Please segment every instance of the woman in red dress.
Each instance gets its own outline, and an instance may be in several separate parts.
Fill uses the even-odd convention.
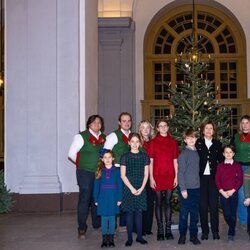
[[[157,231],[157,240],[164,240],[163,212],[163,204],[164,204],[165,228],[165,238],[168,240],[173,239],[173,235],[171,231],[172,203],[171,201],[173,189],[177,186],[177,171],[178,169],[177,160],[179,152],[177,141],[168,133],[169,127],[167,120],[159,120],[156,125],[156,128],[158,132],[155,138],[150,141],[149,146],[147,151],[150,158],[150,184],[156,195],[155,198],[155,211],[157,223],[158,230]]]

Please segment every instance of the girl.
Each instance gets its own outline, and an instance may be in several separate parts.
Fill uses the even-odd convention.
[[[152,227],[153,221],[154,205],[155,193],[154,192],[150,186],[150,182],[148,178],[148,181],[146,185],[147,203],[147,210],[143,211],[142,218],[142,229],[143,235],[152,235]],[[139,129],[138,129],[141,140],[142,146],[141,150],[147,153],[148,146],[150,142],[154,135],[154,129],[150,122],[146,120],[144,120],[139,123]]]
[[[215,178],[216,184],[220,194],[221,194],[220,199],[221,204],[225,220],[229,227],[228,234],[228,240],[234,240],[235,233],[236,219],[236,215],[238,200],[238,191],[243,183],[243,173],[240,163],[234,162],[233,157],[235,153],[235,149],[232,145],[224,146],[224,152],[225,162],[218,164]]]
[[[148,178],[148,171],[149,159],[146,153],[138,151],[141,144],[139,134],[135,133],[131,133],[129,136],[130,151],[122,156],[121,161],[121,177],[124,183],[123,193],[123,197],[122,210],[126,213],[127,231],[128,239],[124,246],[131,246],[133,241],[132,233],[133,231],[133,225],[134,219],[136,225],[137,237],[136,241],[142,244],[147,244],[147,241],[142,238],[142,211],[147,210],[145,185],[146,185]]]
[[[115,221],[115,217],[119,212],[119,206],[121,205],[122,197],[122,182],[120,176],[120,169],[114,166],[114,156],[111,150],[106,150],[103,155],[103,158],[99,162],[98,168],[96,172],[96,178],[94,186],[94,190],[93,195],[95,203],[97,207],[97,214],[101,216],[101,224],[103,239],[101,247],[108,247],[106,246],[115,247],[114,241]]]
[[[200,159],[200,192],[201,190],[200,199],[200,218],[202,233],[201,240],[207,240],[209,232],[208,217],[208,208],[210,208],[211,222],[211,228],[213,235],[213,239],[216,240],[220,239],[219,232],[218,204],[218,200],[219,194],[215,182],[216,166],[217,168],[218,163],[223,162],[224,158],[222,152],[222,145],[220,141],[216,140],[216,129],[215,124],[211,121],[207,120],[202,124],[200,129],[201,133],[201,138],[198,139],[196,143],[196,148],[198,152]]]
[[[166,225],[165,226],[165,236],[167,240],[174,238],[171,231],[172,205],[172,193],[173,189],[177,186],[177,171],[178,167],[177,160],[179,152],[177,142],[169,133],[169,128],[167,120],[159,120],[156,125],[158,133],[155,138],[151,140],[148,150],[148,154],[150,158],[150,184],[156,194],[155,211],[158,229],[157,232],[157,240],[164,240],[163,214],[162,207],[164,202],[164,212]]]

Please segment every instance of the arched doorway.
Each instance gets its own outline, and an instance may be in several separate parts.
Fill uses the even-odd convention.
[[[207,79],[214,80],[216,89],[220,89],[216,97],[221,103],[232,107],[231,128],[232,133],[237,129],[238,119],[242,114],[249,113],[250,109],[248,104],[250,103],[247,97],[246,46],[245,36],[241,26],[237,20],[228,10],[204,4],[196,4],[193,17],[193,7],[190,3],[170,9],[167,6],[157,14],[148,27],[144,40],[144,99],[142,102],[142,115],[144,119],[148,119],[154,124],[156,120],[169,115],[172,111],[172,107],[169,101],[169,88],[174,87],[181,81],[183,76],[177,72],[175,65],[176,54],[185,53],[190,46],[192,30],[192,20],[195,20],[196,38],[198,42],[198,46],[202,54],[202,60],[207,61],[209,57],[212,57],[209,71],[206,75]]]

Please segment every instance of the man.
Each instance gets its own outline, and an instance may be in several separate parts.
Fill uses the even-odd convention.
[[[87,225],[86,223],[89,211],[89,207],[91,207],[92,223],[93,228],[100,228],[100,219],[96,213],[96,207],[93,200],[92,194],[95,178],[95,171],[96,173],[99,157],[99,152],[103,147],[105,140],[105,136],[102,132],[104,125],[103,118],[98,115],[93,115],[89,117],[86,125],[87,129],[84,131],[76,135],[75,136],[69,150],[68,156],[71,161],[76,165],[76,171],[77,183],[79,187],[79,197],[77,210],[78,224],[78,239],[85,239],[85,235],[87,230]]]

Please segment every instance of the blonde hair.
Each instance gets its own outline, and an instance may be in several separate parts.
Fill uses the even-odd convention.
[[[141,130],[142,124],[146,123],[150,128],[149,139],[150,140],[154,137],[155,133],[154,128],[151,123],[147,120],[143,120],[139,123],[138,128],[138,132],[140,136],[142,144],[143,144],[144,140],[143,136],[141,132]]]

